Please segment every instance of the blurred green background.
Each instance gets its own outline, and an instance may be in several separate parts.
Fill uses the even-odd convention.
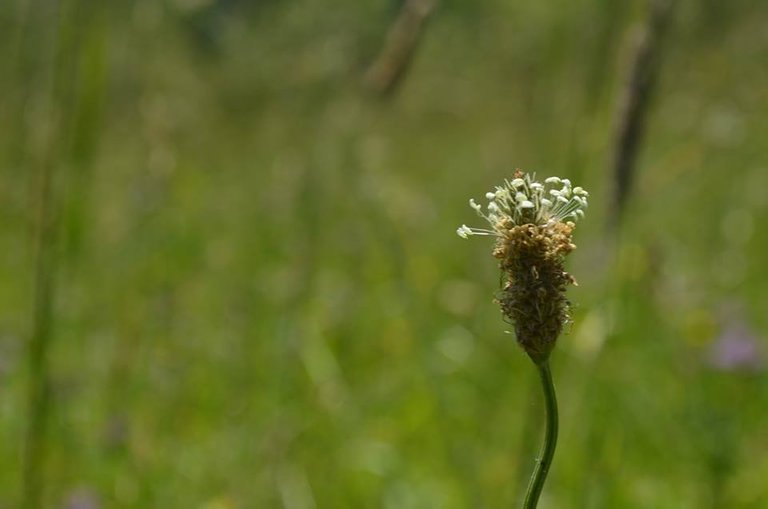
[[[425,26],[410,66],[394,92],[383,97],[365,86],[364,74],[381,50],[400,3],[395,0],[259,0],[5,0],[0,5],[0,509],[22,508],[25,452],[31,439],[41,451],[31,474],[41,507],[69,509],[134,508],[232,509],[245,508],[497,508],[518,506],[539,445],[543,409],[535,370],[508,332],[492,299],[499,280],[489,239],[461,240],[454,231],[462,223],[480,226],[466,200],[479,197],[517,168],[569,178],[591,192],[591,208],[579,226],[569,266],[581,285],[568,292],[575,304],[574,323],[553,356],[553,369],[561,406],[561,438],[540,508],[768,508],[768,380],[766,376],[768,208],[768,2],[679,0],[670,19],[636,179],[620,233],[608,236],[613,130],[634,32],[647,16],[645,2],[604,0],[440,1]],[[30,433],[30,391],[47,387],[32,404],[43,408],[42,433]],[[43,343],[45,354],[35,357],[30,345]]]

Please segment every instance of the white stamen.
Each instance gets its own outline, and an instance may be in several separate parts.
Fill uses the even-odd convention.
[[[463,238],[476,235],[504,237],[510,225],[517,226],[531,221],[541,226],[547,227],[557,222],[582,218],[588,205],[587,200],[588,193],[581,187],[572,188],[570,180],[557,177],[549,177],[544,182],[549,185],[558,185],[558,189],[549,189],[541,183],[535,180],[535,174],[527,174],[522,177],[504,181],[503,186],[496,186],[494,191],[488,191],[484,196],[489,201],[485,208],[472,199],[468,201],[470,206],[491,225],[490,229],[473,228],[463,225],[456,230],[457,234]],[[522,211],[531,209],[531,214]]]

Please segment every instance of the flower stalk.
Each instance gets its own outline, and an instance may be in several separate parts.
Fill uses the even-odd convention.
[[[529,483],[523,507],[525,509],[535,509],[537,505],[554,456],[558,433],[558,412],[555,389],[548,360],[537,365],[541,381],[544,395],[546,416],[544,435],[544,439],[535,468]]]

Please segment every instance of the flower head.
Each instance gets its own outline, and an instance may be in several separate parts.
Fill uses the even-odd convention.
[[[564,257],[575,248],[571,237],[576,221],[582,217],[587,206],[588,193],[582,187],[573,187],[568,179],[549,177],[543,183],[536,181],[535,176],[517,170],[512,181],[508,180],[485,195],[489,202],[485,209],[471,199],[470,206],[489,223],[490,228],[473,228],[463,225],[456,231],[463,239],[473,235],[488,235],[497,238],[492,255],[498,259],[505,281],[496,299],[504,316],[514,327],[518,341],[534,362],[541,363],[548,358],[563,327],[569,320],[569,302],[565,296],[566,286],[576,283],[572,276],[564,271]]]
[[[492,235],[503,238],[512,226],[531,224],[545,227],[568,220],[576,221],[584,216],[584,210],[588,205],[588,192],[580,187],[572,187],[570,180],[557,177],[546,178],[543,184],[535,180],[535,176],[517,171],[513,180],[506,180],[502,186],[497,186],[494,191],[487,192],[485,196],[489,201],[484,211],[481,205],[470,199],[470,206],[491,225],[492,229],[472,228],[463,225],[456,233],[465,238],[471,235]]]

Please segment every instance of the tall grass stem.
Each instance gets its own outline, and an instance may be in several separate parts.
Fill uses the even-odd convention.
[[[544,394],[546,415],[544,441],[533,473],[527,491],[523,509],[535,509],[536,507],[552,462],[557,442],[558,428],[558,413],[556,395],[548,360],[537,364]]]
[[[55,284],[56,256],[54,247],[55,239],[55,221],[53,210],[52,184],[54,167],[48,163],[42,170],[39,194],[35,268],[34,273],[34,297],[31,335],[28,350],[28,370],[29,382],[27,408],[27,424],[23,456],[21,505],[22,509],[37,509],[42,506],[43,478],[44,463],[47,451],[46,432],[49,410],[50,377],[49,354],[51,339],[53,335],[53,301]]]

